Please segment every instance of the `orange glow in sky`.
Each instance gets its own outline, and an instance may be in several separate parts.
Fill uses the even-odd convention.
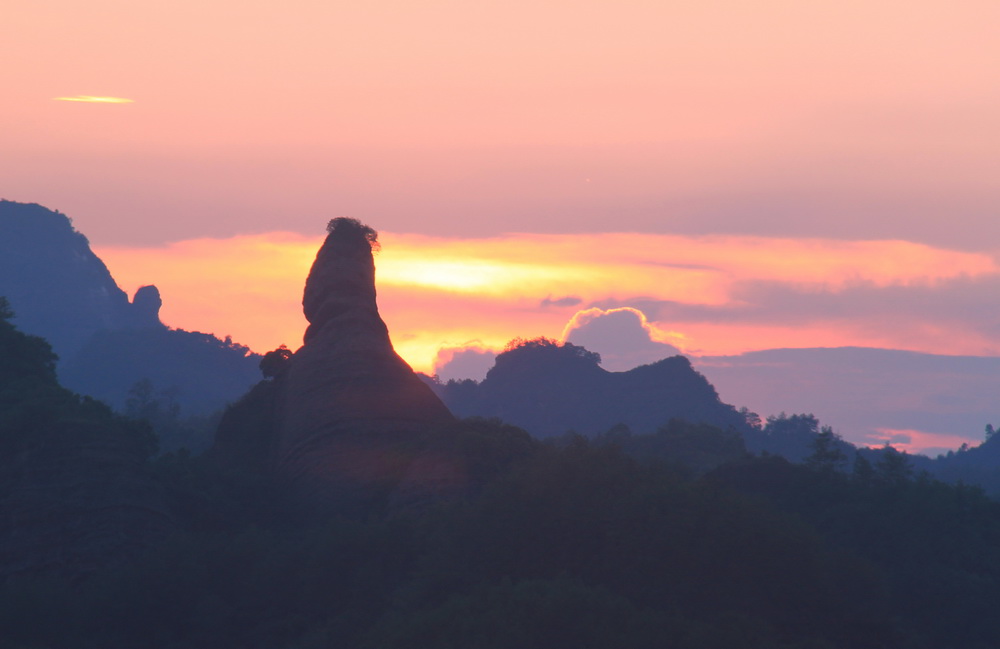
[[[125,290],[156,283],[164,296],[163,319],[168,325],[228,335],[260,351],[302,340],[301,290],[326,219],[352,215],[383,231],[378,267],[380,307],[399,352],[418,369],[432,372],[439,349],[502,347],[511,337],[562,336],[569,325],[621,307],[641,311],[646,334],[692,354],[723,354],[786,346],[865,345],[953,354],[1000,354],[1000,328],[990,307],[1000,289],[1000,183],[996,182],[1000,137],[999,2],[923,0],[794,2],[787,0],[567,0],[327,2],[48,0],[6,3],[0,57],[17,64],[0,66],[0,155],[1,199],[38,203],[70,215]]]
[[[376,260],[379,304],[398,351],[418,370],[432,372],[440,348],[471,346],[498,349],[515,336],[561,338],[571,325],[600,313],[592,305],[612,301],[637,305],[654,301],[693,307],[728,308],[745,300],[740,287],[755,282],[835,295],[859,285],[873,288],[932,287],[939,282],[999,272],[990,255],[952,251],[901,241],[837,241],[635,234],[577,235],[514,234],[487,239],[448,239],[383,231]],[[322,239],[284,232],[219,239],[198,239],[152,248],[96,247],[112,273],[130,294],[142,284],[156,284],[165,298],[161,318],[171,326],[228,335],[262,353],[283,344],[296,349],[305,327],[300,301],[304,282]],[[771,347],[867,345],[956,354],[989,341],[940,330],[937,336],[893,323],[818,316],[809,323],[722,321],[711,314],[681,322],[659,321],[643,311],[643,322],[653,339],[674,345],[691,354],[718,355]]]

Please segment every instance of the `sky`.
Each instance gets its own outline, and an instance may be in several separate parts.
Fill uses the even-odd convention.
[[[0,198],[42,204],[71,216],[126,291],[155,283],[164,295],[163,321],[172,326],[229,335],[259,351],[302,342],[301,287],[329,218],[352,215],[379,230],[383,248],[377,260],[380,306],[399,352],[417,369],[433,373],[456,359],[483,360],[514,336],[588,337],[612,370],[676,349],[694,357],[730,356],[764,349],[859,346],[965,356],[1000,356],[1000,319],[992,306],[1000,284],[1000,181],[1000,39],[1000,4],[992,1],[670,1],[340,2],[41,0],[5,7],[0,37],[0,72]],[[720,392],[724,401],[761,408],[741,400],[762,398],[736,386]],[[626,317],[635,318],[630,349],[614,348]]]

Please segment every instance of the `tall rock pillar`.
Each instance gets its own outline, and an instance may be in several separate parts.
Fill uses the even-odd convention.
[[[378,247],[375,231],[353,219],[340,218],[329,221],[327,238],[318,253],[305,285],[303,308],[309,324],[302,346],[291,358],[278,386],[275,460],[277,473],[310,490],[322,492],[353,485],[368,485],[396,480],[412,458],[406,448],[419,442],[413,436],[455,422],[451,413],[393,349],[387,329],[377,309],[373,249]]]

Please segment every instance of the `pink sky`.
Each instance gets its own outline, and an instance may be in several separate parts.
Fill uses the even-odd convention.
[[[436,346],[498,343],[511,335],[559,335],[580,308],[638,307],[660,334],[692,353],[727,353],[778,346],[872,345],[933,352],[996,355],[1000,350],[1000,324],[990,308],[998,287],[1000,115],[1000,4],[990,1],[629,1],[324,3],[285,1],[135,3],[123,0],[39,0],[6,6],[0,32],[0,85],[0,198],[43,204],[71,216],[128,291],[145,282],[161,286],[168,325],[231,334],[260,349],[301,335],[294,276],[329,217],[354,216],[389,234],[380,268],[382,307],[400,350],[418,367],[427,369]],[[457,267],[423,267],[425,285],[393,283],[392,263],[461,260],[472,285],[442,291],[433,279]],[[219,279],[212,300],[182,293],[196,273]],[[235,260],[238,253],[288,262],[269,277]],[[79,96],[120,97],[131,103],[60,101]],[[542,299],[579,298],[574,305],[541,306]]]
[[[4,10],[0,110],[0,188],[7,199],[39,202],[71,214],[97,244],[145,243],[286,229],[310,234],[325,217],[348,213],[390,231],[478,237],[506,232],[634,231],[908,239],[974,249],[999,236],[995,172],[1000,144],[999,42],[1000,6],[993,2],[843,2],[738,1],[410,2],[323,3],[288,1],[134,3],[121,0],[14,2]],[[51,101],[75,95],[119,96],[135,102],[118,105]]]

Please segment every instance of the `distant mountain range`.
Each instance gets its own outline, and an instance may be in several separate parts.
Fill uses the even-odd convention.
[[[714,425],[724,429],[743,430],[746,421],[734,407],[721,402],[713,386],[682,356],[675,356],[625,372],[610,372],[600,367],[600,356],[579,346],[539,339],[524,342],[497,356],[495,364],[482,382],[465,381],[441,383],[428,378],[429,384],[457,416],[495,417],[524,428],[537,437],[554,437],[570,432],[593,436],[622,424],[637,433],[653,432],[673,418]]]
[[[13,322],[21,331],[47,339],[59,357],[58,371],[61,384],[79,393],[94,396],[124,411],[133,388],[144,379],[157,395],[187,415],[203,415],[220,409],[236,399],[260,378],[259,357],[244,346],[208,334],[169,328],[159,320],[161,297],[155,286],[140,287],[132,300],[120,289],[105,264],[91,251],[87,237],[74,229],[68,217],[39,205],[2,200],[0,204],[0,296],[6,297],[15,314]]]
[[[812,413],[853,443],[879,445],[888,442],[906,447],[911,444],[932,455],[957,449],[965,440],[974,445],[983,439],[985,425],[1000,423],[1000,357],[949,356],[876,348],[842,347],[838,348],[775,349],[730,356],[693,357],[693,366],[708,378],[724,398],[738,406],[746,406],[764,416],[784,412]]]
[[[75,354],[95,332],[161,326],[157,316],[158,306],[139,300],[133,305],[126,293],[120,289],[104,264],[91,250],[87,238],[75,229],[65,215],[38,205],[0,201],[0,294],[6,297],[15,311],[17,326],[24,331],[45,338],[63,359]]]
[[[684,356],[674,356],[624,372],[610,372],[600,368],[598,355],[578,346],[539,339],[523,342],[500,354],[483,381],[440,381],[424,375],[424,379],[457,416],[496,418],[520,426],[538,438],[558,438],[574,432],[643,455],[656,454],[647,435],[677,438],[671,419],[689,421],[707,444],[718,444],[703,425],[737,433],[742,440],[741,447],[752,454],[778,456],[800,464],[815,452],[815,443],[823,420],[787,404],[790,412],[754,422],[754,413],[723,403],[712,384]],[[1000,369],[992,358],[945,357],[889,350],[844,348],[811,350],[773,350],[714,360],[714,369],[724,368],[731,383],[736,375],[764,398],[788,398],[783,392],[767,393],[790,380],[787,368],[811,359],[815,364],[816,382],[829,382],[830,399],[846,417],[864,418],[879,409],[914,425],[929,427],[920,417],[919,390],[894,405],[881,403],[872,384],[902,372],[905,380],[921,386],[930,372],[953,375],[934,388],[941,394],[961,392],[962,387],[976,381],[995,381]],[[903,456],[914,473],[924,471],[945,482],[978,485],[991,495],[1000,497],[1000,434],[981,443],[943,451],[939,457],[911,454]],[[844,455],[840,469],[849,472],[858,456],[875,466],[886,452],[902,455],[877,444],[872,448],[838,439],[834,445]],[[957,410],[963,402],[957,397],[939,402]],[[856,399],[836,400],[846,390],[854,391]],[[730,449],[715,459],[730,459],[734,455]],[[968,375],[954,373],[963,366]]]
[[[852,442],[935,445],[918,436],[937,433],[940,453],[960,447],[948,434],[976,439],[988,422],[1000,422],[1000,358],[942,356],[894,350],[854,348],[765,350],[736,356],[688,358],[676,355],[620,373],[602,370],[597,356],[580,346],[525,340],[499,356],[485,380],[441,382],[424,379],[457,417],[496,417],[545,439],[573,432],[595,437],[621,426],[636,434],[653,433],[675,418],[741,432],[753,451],[765,450],[800,461],[808,452],[812,431],[785,439],[756,437],[743,414],[719,397],[767,416],[778,412],[810,413]],[[73,391],[98,397],[120,410],[150,412],[180,410],[186,415],[207,414],[235,401],[260,379],[259,357],[237,343],[203,333],[171,329],[158,320],[161,298],[155,286],[141,287],[131,301],[66,215],[35,205],[0,200],[0,294],[11,302],[19,329],[47,338],[59,355],[59,380]],[[924,466],[944,479],[974,473],[979,484],[992,484],[992,468],[1000,463],[990,442]],[[197,449],[206,447],[210,439],[203,433]]]
[[[964,442],[974,446],[982,441],[985,424],[1000,425],[1000,356],[952,356],[882,348],[838,347],[824,348],[771,349],[724,356],[688,356],[691,365],[715,387],[722,401],[757,412],[762,418],[783,413],[812,413],[851,443],[882,446],[886,441],[912,451],[935,455],[958,449]],[[621,326],[620,320],[615,331],[585,331],[589,336],[571,335],[569,341],[602,355],[601,367],[619,373],[637,366],[623,361],[622,348],[628,349],[631,361],[651,365],[678,353],[676,348],[651,340],[637,320],[630,326]],[[437,368],[441,376],[458,382],[471,377],[481,381],[496,355],[489,351],[469,349],[453,354],[450,361]]]

